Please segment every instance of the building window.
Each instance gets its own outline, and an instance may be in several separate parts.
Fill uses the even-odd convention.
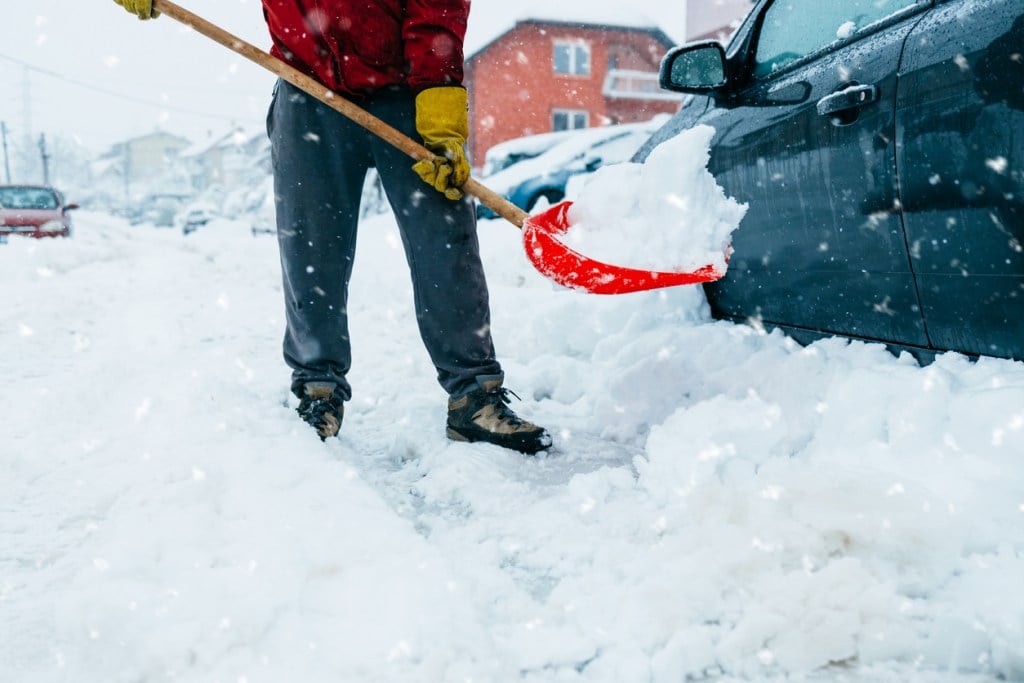
[[[670,101],[678,101],[682,99],[678,94],[666,91],[660,89],[658,72],[649,72],[629,70],[611,69],[606,75],[602,90],[602,94],[607,98]]]
[[[589,119],[589,115],[587,111],[579,110],[566,110],[554,110],[552,114],[552,131],[559,131],[579,129],[588,127]]]
[[[582,41],[555,41],[553,60],[555,74],[561,74],[583,76],[590,76],[590,46]]]

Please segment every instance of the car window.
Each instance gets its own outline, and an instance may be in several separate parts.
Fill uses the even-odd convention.
[[[54,192],[43,188],[19,187],[1,187],[0,192],[0,207],[15,209],[55,209],[59,207],[59,201]]]
[[[849,38],[866,27],[893,15],[909,7],[919,4],[920,0],[777,0],[766,9],[760,31],[755,58],[755,76],[763,76],[837,41]]]

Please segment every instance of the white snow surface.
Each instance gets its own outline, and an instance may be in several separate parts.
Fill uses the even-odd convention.
[[[533,459],[491,446],[447,442],[444,433],[446,399],[418,339],[406,266],[392,216],[383,214],[364,221],[349,303],[355,358],[353,388],[340,438],[322,442],[296,415],[280,350],[284,313],[275,242],[239,221],[217,220],[189,237],[81,210],[74,239],[0,244],[0,285],[4,293],[0,370],[4,427],[0,434],[0,681],[16,683],[432,681],[616,682],[742,681],[971,682],[1024,679],[1024,363],[944,354],[927,367],[875,345],[832,339],[801,347],[779,333],[710,319],[701,289],[690,287],[605,298],[559,288],[530,269],[515,229],[500,221],[481,222],[480,233],[492,298],[493,332],[518,412],[553,431],[554,450]]]
[[[733,232],[739,227],[748,207],[727,196],[707,168],[714,127],[699,124],[654,147],[644,163],[626,162],[604,166],[586,176],[568,213],[570,225],[562,241],[576,251],[595,260],[626,267],[664,271],[691,271],[709,265],[724,274]]]

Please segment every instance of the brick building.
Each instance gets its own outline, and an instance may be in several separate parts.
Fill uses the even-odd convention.
[[[526,18],[466,58],[465,83],[470,93],[470,157],[474,164],[481,163],[487,150],[499,142],[537,133],[648,120],[660,113],[674,113],[682,100],[679,95],[662,91],[658,86],[657,74],[661,58],[674,42],[659,29]]]

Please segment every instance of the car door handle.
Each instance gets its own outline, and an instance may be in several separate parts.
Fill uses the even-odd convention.
[[[862,107],[879,99],[878,87],[874,85],[852,85],[844,89],[824,97],[817,102],[817,113],[822,116],[833,116],[837,114]]]

